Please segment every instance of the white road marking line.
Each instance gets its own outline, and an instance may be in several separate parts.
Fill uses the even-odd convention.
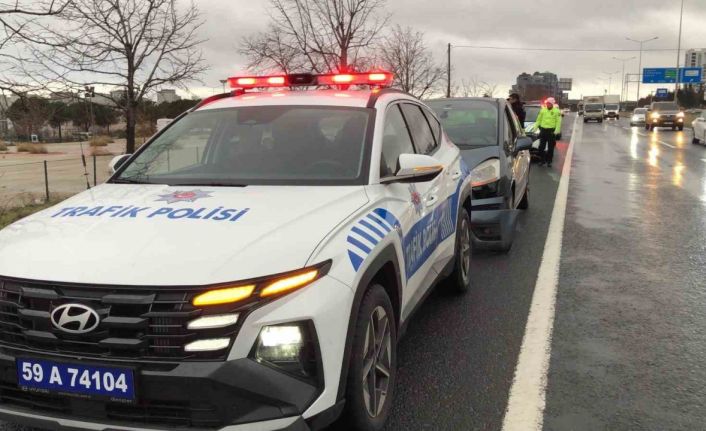
[[[660,144],[668,147],[674,149],[677,147],[673,145],[662,141],[658,141]]]
[[[563,170],[556,196],[551,219],[529,313],[526,327],[503,422],[502,431],[525,431],[542,429],[546,398],[547,375],[551,351],[551,345],[563,234],[573,150],[582,131],[576,129],[579,122],[575,121],[572,136],[563,166]]]

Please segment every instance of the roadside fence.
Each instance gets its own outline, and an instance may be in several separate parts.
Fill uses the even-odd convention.
[[[114,155],[91,155],[83,157],[79,155],[77,157],[24,162],[14,161],[6,163],[0,159],[0,206],[5,207],[21,206],[30,203],[48,202],[53,199],[66,197],[80,192],[106,181],[110,175],[108,166]]]

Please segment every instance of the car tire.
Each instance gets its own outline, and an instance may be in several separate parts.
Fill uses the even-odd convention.
[[[454,260],[454,268],[452,272],[446,280],[447,289],[452,292],[457,293],[465,293],[470,289],[471,279],[470,274],[473,249],[473,244],[470,217],[465,207],[461,206],[459,210],[456,233]]]
[[[683,131],[684,130],[684,126],[679,126],[677,127],[679,131]]]
[[[617,117],[616,115],[616,120],[619,120],[620,118],[619,114]]]
[[[645,124],[645,130],[649,131],[650,130],[650,126],[649,124]]]
[[[692,139],[692,144],[698,145],[699,143],[700,145],[700,140],[698,138],[694,137]]]
[[[583,123],[588,123],[588,120],[584,118],[583,121]]]
[[[518,209],[525,210],[529,209],[529,185],[527,185],[524,193],[523,196],[518,204]]]
[[[343,415],[339,421],[340,428],[358,431],[379,431],[383,429],[392,408],[396,376],[397,327],[394,313],[390,299],[382,286],[378,284],[372,284],[365,293],[358,310],[346,390],[346,402]],[[371,335],[375,338],[371,344]]]

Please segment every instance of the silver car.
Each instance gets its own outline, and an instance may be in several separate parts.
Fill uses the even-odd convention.
[[[646,121],[647,109],[648,108],[638,108],[633,111],[630,122],[631,127],[632,126],[644,126]]]

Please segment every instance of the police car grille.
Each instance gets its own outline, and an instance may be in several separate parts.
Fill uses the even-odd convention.
[[[57,354],[119,359],[166,360],[223,360],[226,351],[195,353],[185,353],[184,346],[197,338],[220,337],[234,337],[238,326],[196,331],[187,330],[187,323],[198,316],[203,315],[205,311],[191,306],[191,298],[200,291],[193,289],[139,289],[133,288],[84,286],[26,282],[0,278],[0,345]],[[102,317],[99,326],[89,333],[75,335],[59,330],[52,325],[50,316],[53,309],[60,305],[70,303],[84,304],[92,308]]]

